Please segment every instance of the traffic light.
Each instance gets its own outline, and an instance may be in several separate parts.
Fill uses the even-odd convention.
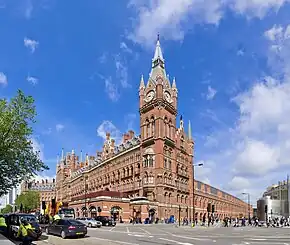
[[[208,213],[212,212],[211,211],[212,206],[211,203],[208,203],[207,210]]]
[[[20,212],[23,212],[23,204],[21,202],[20,208]]]
[[[102,210],[101,207],[98,207],[97,209],[100,214]]]
[[[265,213],[268,213],[268,207],[269,206],[265,205]]]
[[[215,205],[212,205],[212,210],[211,210],[213,214],[215,211]]]

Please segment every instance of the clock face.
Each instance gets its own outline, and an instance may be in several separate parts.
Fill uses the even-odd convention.
[[[153,90],[149,92],[148,92],[145,99],[146,102],[150,102],[154,97],[155,94]]]
[[[164,96],[165,100],[169,103],[172,103],[171,94],[167,91],[165,91]]]

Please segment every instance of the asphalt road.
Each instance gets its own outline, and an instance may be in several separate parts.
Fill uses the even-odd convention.
[[[170,225],[117,225],[116,227],[88,228],[88,237],[77,239],[66,239],[64,240],[59,237],[44,235],[43,240],[35,242],[34,244],[41,245],[80,245],[78,244],[87,245],[147,245],[151,244],[162,245],[199,245],[203,244],[212,245],[280,245],[290,245],[290,229],[285,228],[256,228],[252,227],[238,228],[225,228],[221,227],[211,228],[204,228],[198,227],[194,228],[188,227],[177,227]]]

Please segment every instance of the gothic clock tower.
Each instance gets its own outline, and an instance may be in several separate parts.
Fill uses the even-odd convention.
[[[191,130],[189,124],[189,136],[185,136],[182,117],[180,118],[180,122],[178,128],[176,124],[178,91],[176,85],[175,78],[171,81],[166,73],[165,66],[165,61],[161,49],[159,37],[158,37],[149,78],[146,84],[142,75],[139,90],[141,146],[142,162],[141,170],[142,182],[142,188],[141,195],[147,197],[151,204],[149,208],[158,213],[164,217],[170,214],[176,214],[177,210],[176,208],[182,199],[184,205],[189,205],[189,201],[192,194],[192,179],[191,181],[192,173],[193,142],[191,138]],[[184,162],[181,165],[181,158]],[[170,205],[171,208],[166,207]]]

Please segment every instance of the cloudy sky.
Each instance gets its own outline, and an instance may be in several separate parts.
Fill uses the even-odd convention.
[[[195,143],[195,162],[204,162],[204,167],[196,169],[197,178],[241,197],[241,192],[251,192],[253,202],[267,186],[285,178],[290,169],[290,123],[288,117],[290,110],[290,0],[167,0],[97,1],[93,0],[73,1],[43,0],[0,0],[0,96],[9,98],[15,95],[18,88],[35,97],[38,114],[33,137],[34,148],[41,150],[41,158],[52,168],[43,176],[54,176],[56,159],[62,147],[67,151],[94,153],[101,148],[106,131],[110,131],[118,139],[125,130],[132,129],[139,133],[138,96],[138,87],[141,75],[148,79],[157,33],[160,33],[161,43],[166,63],[166,70],[171,78],[175,77],[179,92],[179,111],[186,123],[191,120]]]

